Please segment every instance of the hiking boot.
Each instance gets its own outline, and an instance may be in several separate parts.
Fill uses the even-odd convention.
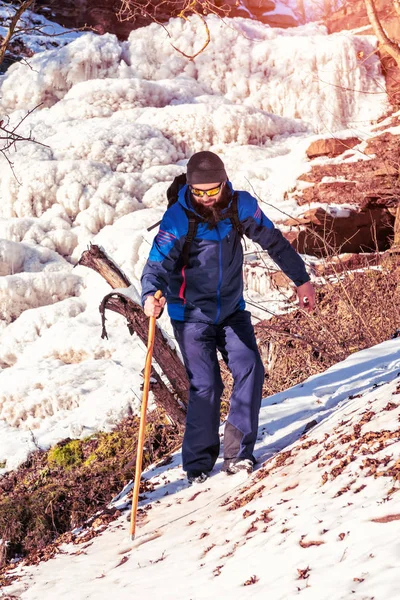
[[[231,459],[225,459],[222,466],[222,471],[226,472],[226,474],[231,475],[235,474],[242,471],[246,472],[250,475],[253,471],[253,462],[251,459],[241,458],[233,458]]]
[[[187,473],[187,477],[189,485],[190,485],[194,483],[203,483],[207,480],[209,476],[209,472],[202,471],[198,471],[194,470],[195,471],[188,471]]]

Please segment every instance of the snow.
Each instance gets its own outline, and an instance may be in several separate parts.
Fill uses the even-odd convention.
[[[113,595],[121,600],[134,596],[180,600],[203,600],[216,597],[227,597],[235,599],[268,597],[279,600],[297,597],[322,600],[375,599],[395,600],[399,595],[398,561],[400,554],[397,523],[400,518],[397,481],[387,472],[397,463],[400,449],[399,427],[400,407],[400,341],[395,339],[355,354],[321,374],[263,401],[256,452],[258,467],[250,478],[241,474],[228,476],[220,471],[221,458],[206,483],[187,486],[181,467],[181,454],[176,452],[168,466],[152,466],[143,476],[155,487],[140,501],[135,540],[129,540],[129,485],[112,502],[123,513],[106,528],[97,525],[98,535],[90,540],[81,529],[81,543],[64,544],[56,557],[37,566],[18,566],[10,573],[21,577],[5,589],[23,600],[44,600],[52,598],[101,598]],[[312,428],[304,435],[305,425],[312,423]]]
[[[281,31],[240,17],[222,20],[206,17],[212,39],[206,50],[191,61],[173,48],[192,55],[204,44],[205,29],[196,19],[170,21],[167,32],[155,25],[134,31],[124,43],[112,35],[72,34],[75,39],[63,47],[37,53],[26,63],[15,64],[0,79],[0,111],[22,136],[31,134],[40,144],[20,141],[11,156],[14,173],[0,156],[0,450],[0,473],[16,468],[36,448],[46,449],[64,438],[84,438],[99,430],[111,430],[126,414],[139,412],[145,348],[135,336],[131,337],[121,315],[107,313],[108,340],[102,340],[98,304],[112,290],[98,274],[76,263],[91,243],[101,246],[128,276],[132,287],[120,291],[137,301],[140,275],[157,228],[147,231],[164,214],[166,189],[195,150],[210,149],[221,155],[233,185],[257,196],[264,211],[276,223],[299,217],[311,206],[299,207],[291,195],[299,175],[324,161],[339,162],[343,158],[307,160],[305,151],[312,141],[321,137],[356,135],[363,141],[374,135],[373,123],[388,110],[388,103],[373,37],[344,33],[329,35],[319,22]],[[296,597],[324,600],[396,600],[400,593],[397,569],[400,553],[396,523],[372,522],[376,518],[400,514],[398,498],[388,492],[394,483],[389,476],[368,477],[361,453],[336,478],[321,479],[336,463],[329,465],[327,440],[350,455],[351,443],[342,441],[369,409],[376,414],[361,430],[393,431],[398,428],[399,342],[398,338],[357,354],[310,380],[263,401],[256,452],[260,467],[248,482],[239,475],[229,478],[220,472],[221,459],[204,487],[187,488],[178,451],[169,467],[152,467],[145,475],[156,487],[141,503],[145,516],[139,523],[136,544],[128,542],[127,489],[113,502],[124,514],[86,546],[65,546],[58,558],[34,567],[17,567],[22,579],[5,588],[6,594],[28,600],[52,598],[104,598],[114,594],[121,600],[135,595],[188,600],[216,597],[289,599]],[[288,298],[272,289],[265,267],[274,268],[271,261],[250,242],[246,251],[245,278],[246,294],[254,320],[281,311]],[[390,457],[390,467],[400,451],[397,435],[372,457]],[[258,489],[245,506],[231,511],[232,501]],[[351,206],[323,205],[329,212],[346,217]],[[171,326],[165,313],[158,323],[173,344]],[[276,3],[281,13],[296,9],[296,1]],[[312,419],[319,423],[305,438],[298,439]],[[291,460],[279,467],[283,451],[291,451]],[[391,400],[398,405],[392,411],[385,408]],[[321,449],[319,462],[312,457]]]
[[[131,338],[121,315],[108,315],[109,340],[102,340],[98,305],[111,288],[95,272],[75,264],[91,243],[100,245],[126,274],[136,290],[140,290],[140,275],[157,229],[146,230],[160,220],[165,206],[165,191],[174,177],[184,171],[187,160],[195,150],[210,149],[221,155],[234,186],[256,195],[265,213],[279,225],[289,216],[297,218],[309,207],[299,207],[291,195],[284,199],[285,192],[295,189],[297,177],[311,168],[305,152],[311,141],[334,130],[336,135],[359,135],[362,141],[371,135],[371,123],[386,111],[387,99],[372,36],[328,35],[324,27],[316,23],[281,31],[254,21],[240,18],[220,20],[212,16],[206,18],[212,38],[206,50],[190,61],[171,46],[190,54],[201,48],[203,31],[196,18],[170,20],[167,32],[156,25],[133,31],[127,41],[121,42],[113,35],[82,34],[64,47],[35,54],[27,63],[14,64],[0,79],[0,105],[10,124],[22,135],[30,135],[40,143],[20,142],[10,156],[14,171],[0,156],[0,429],[0,462],[6,470],[16,468],[36,447],[45,448],[66,437],[83,437],[95,429],[110,429],[130,408],[138,413],[140,401],[140,373],[144,363],[144,348],[135,338]],[[264,265],[275,268],[265,257],[254,266],[259,250],[249,242],[245,275],[246,291],[255,320],[286,307],[288,298],[272,289]],[[171,336],[168,318],[164,314],[159,324]],[[361,49],[368,58],[360,62],[356,57]],[[349,208],[330,207],[338,212]]]
[[[276,3],[276,12],[285,14],[284,9],[285,5],[295,13],[299,13],[300,4],[303,4],[306,21],[317,21],[323,18],[329,10],[332,12],[339,9],[345,4],[345,0],[278,0]]]
[[[27,9],[22,15],[18,23],[15,33],[13,37],[13,41],[23,41],[25,47],[32,52],[35,53],[51,48],[65,45],[78,38],[82,33],[78,31],[67,30],[58,24],[47,19],[44,16],[36,14]],[[8,31],[8,24],[16,12],[16,8],[8,3],[0,2],[0,35],[3,39]]]

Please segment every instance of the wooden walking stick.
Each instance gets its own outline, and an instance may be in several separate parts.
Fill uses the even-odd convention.
[[[152,357],[154,342],[156,321],[156,317],[150,317],[149,322],[148,340],[144,374],[144,383],[141,410],[139,433],[137,448],[137,452],[135,474],[133,495],[132,499],[131,522],[131,526],[130,530],[131,540],[135,539],[136,520],[140,483],[141,479],[143,451],[146,421],[151,368],[152,364]],[[154,296],[158,300],[162,297],[162,293],[159,289]]]

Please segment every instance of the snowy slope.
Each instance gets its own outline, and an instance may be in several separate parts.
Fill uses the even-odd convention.
[[[16,55],[16,48],[18,48],[18,44],[22,42],[25,49],[30,53],[35,53],[64,46],[82,35],[79,31],[68,30],[54,22],[47,19],[42,15],[39,15],[27,9],[21,16],[14,33],[12,40],[11,53]],[[20,5],[13,5],[7,2],[0,1],[0,35],[3,39],[7,34],[9,29],[9,25],[17,10]]]
[[[21,578],[5,589],[6,593],[25,600],[117,598],[123,600],[134,597],[174,600],[202,600],[219,597],[287,600],[297,597],[322,600],[397,600],[400,593],[399,565],[400,557],[399,529],[400,525],[399,468],[400,438],[400,342],[396,339],[353,355],[343,362],[293,388],[264,400],[256,452],[260,466],[248,480],[239,475],[229,477],[219,472],[220,462],[206,484],[187,487],[180,465],[180,453],[167,466],[150,469],[145,475],[150,490],[140,504],[137,534],[134,542],[130,542],[126,491],[113,503],[123,511],[120,517],[93,539],[93,529],[81,531],[81,543],[64,545],[56,558],[32,567],[18,567],[11,573]],[[306,424],[313,421],[319,423],[303,435]],[[104,530],[100,518],[94,526]]]
[[[100,429],[111,429],[129,410],[138,411],[144,354],[142,346],[129,335],[121,316],[109,315],[109,340],[102,340],[98,306],[109,288],[95,272],[74,265],[91,242],[101,245],[137,287],[155,230],[149,233],[145,229],[159,220],[165,206],[165,192],[171,180],[184,169],[187,159],[195,150],[211,148],[222,156],[234,187],[256,193],[266,214],[277,223],[305,211],[292,200],[284,200],[284,193],[294,185],[297,177],[309,168],[305,150],[321,129],[327,135],[344,128],[364,140],[371,135],[371,122],[384,112],[388,104],[373,37],[345,34],[327,35],[325,28],[317,24],[281,31],[247,19],[220,20],[208,17],[212,42],[193,62],[175,50],[170,41],[187,54],[198,50],[201,36],[196,19],[170,21],[171,38],[155,24],[132,32],[128,41],[120,43],[115,36],[85,34],[63,48],[37,54],[26,64],[13,65],[0,80],[1,113],[9,115],[11,125],[17,125],[29,109],[37,107],[16,131],[36,138],[42,144],[20,143],[12,157],[14,173],[0,155],[0,409],[0,462],[7,470],[17,467],[37,445],[44,449],[66,437],[84,437]],[[270,312],[286,299],[273,295],[263,266],[245,282],[255,302],[267,302]],[[168,318],[160,325],[169,332]]]

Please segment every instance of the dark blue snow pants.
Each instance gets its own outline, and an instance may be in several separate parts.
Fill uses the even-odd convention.
[[[258,430],[258,420],[264,375],[264,369],[258,350],[249,311],[238,311],[218,325],[199,322],[188,322],[172,321],[175,337],[180,347],[190,384],[190,391],[185,433],[182,448],[183,470],[211,471],[217,459],[220,448],[219,432],[220,418],[220,402],[223,389],[223,385],[217,355],[218,349],[232,374],[234,382],[230,403],[230,410],[224,433],[224,458],[248,458],[254,461],[253,452]]]

